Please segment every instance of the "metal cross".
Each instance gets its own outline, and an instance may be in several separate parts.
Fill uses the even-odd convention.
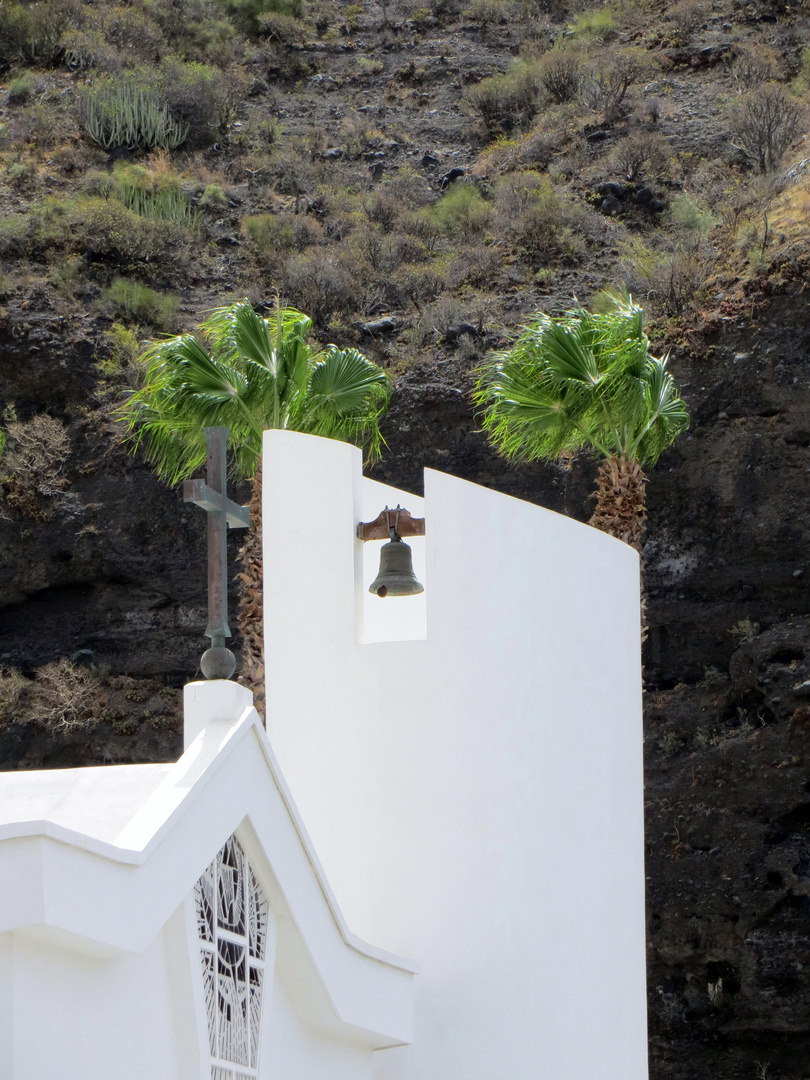
[[[184,501],[193,502],[207,511],[208,559],[208,624],[205,635],[211,639],[211,646],[202,656],[201,667],[206,679],[230,679],[235,669],[235,656],[225,645],[225,639],[232,636],[228,624],[227,579],[227,528],[247,528],[250,521],[249,507],[236,504],[227,498],[226,450],[229,429],[225,427],[209,427],[204,429],[207,443],[207,480],[187,480],[184,485]]]

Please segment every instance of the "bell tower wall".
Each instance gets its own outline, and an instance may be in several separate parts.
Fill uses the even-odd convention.
[[[638,556],[630,547],[576,521],[438,472],[425,470],[425,503],[362,478],[360,452],[351,445],[277,430],[265,433],[263,497],[267,727],[271,742],[350,928],[366,940],[418,960],[414,1044],[376,1053],[376,1080],[645,1080],[647,1076],[642,743]],[[365,594],[381,545],[356,540],[356,525],[398,501],[427,522],[416,572],[426,587],[422,598],[386,598],[371,619]],[[417,603],[423,605],[423,633],[415,633]]]

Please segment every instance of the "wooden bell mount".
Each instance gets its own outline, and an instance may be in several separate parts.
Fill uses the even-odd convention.
[[[390,536],[390,529],[396,520],[396,534],[401,538],[425,535],[425,518],[413,518],[407,510],[400,507],[393,509],[386,507],[374,521],[357,524],[356,535],[361,541],[380,540],[388,540]]]

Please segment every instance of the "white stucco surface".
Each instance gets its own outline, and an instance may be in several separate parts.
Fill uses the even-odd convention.
[[[264,984],[264,1019],[258,1080],[305,1074],[314,1063],[322,1080],[369,1080],[375,1050],[409,1040],[412,1034],[412,982],[415,965],[363,941],[350,931],[332,892],[257,715],[249,692],[233,682],[186,686],[187,751],[175,764],[0,774],[0,987],[0,1078],[16,1080],[211,1080],[207,1030],[193,896],[194,884],[229,837],[236,833],[270,906]],[[291,1029],[277,1045],[273,1033]]]
[[[643,1080],[647,1075],[638,559],[629,547],[569,519],[436,472],[425,472],[425,597],[381,600],[367,633],[369,553],[355,537],[355,525],[398,501],[416,514],[422,506],[406,493],[382,492],[361,477],[359,452],[351,447],[285,431],[265,433],[263,536],[266,573],[265,604],[268,734],[347,922],[363,938],[418,959],[414,1044],[376,1053],[377,1080],[536,1080]],[[423,604],[426,637],[416,633]]]
[[[171,765],[143,764],[27,772],[0,773],[0,825],[9,835],[14,824],[44,821],[112,843],[138,810],[171,771]]]
[[[169,940],[179,929],[170,922],[141,954],[125,954],[105,959],[20,935],[12,935],[14,983],[13,1004],[14,1037],[12,1041],[14,1060],[12,1072],[1,1075],[18,1080],[75,1080],[107,1076],[128,1080],[146,1076],[153,1080],[198,1080],[200,1065],[189,1058],[184,1042],[189,1036],[189,1023],[173,1023],[180,1002],[187,998],[182,971],[175,970],[166,962]]]
[[[274,994],[274,1006],[264,1032],[265,1060],[273,1062],[268,1071],[270,1077],[286,1080],[315,1080],[326,1075],[332,1080],[373,1080],[373,1056],[363,1046],[356,1046],[345,1040],[339,1044],[324,1035],[315,1033],[302,1022],[300,1012],[295,1007],[287,986],[281,981],[277,981]]]

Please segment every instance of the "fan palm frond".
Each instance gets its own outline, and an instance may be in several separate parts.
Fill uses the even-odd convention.
[[[390,381],[381,369],[356,349],[343,349],[330,345],[323,350],[317,363],[313,366],[303,409],[308,418],[305,422],[308,430],[331,438],[368,441],[368,453],[372,458],[377,457],[383,444],[379,429],[379,418],[386,409],[390,396]]]
[[[204,426],[229,426],[236,476],[253,476],[261,450],[261,432],[267,428],[289,428],[365,444],[370,457],[379,456],[382,439],[378,423],[391,395],[388,378],[379,367],[356,350],[327,346],[325,350],[313,349],[307,341],[312,321],[298,310],[278,306],[270,317],[259,316],[247,301],[214,310],[201,325],[202,340],[188,334],[156,342],[146,350],[143,386],[129,397],[120,410],[133,444],[141,446],[161,477],[174,484],[193,473],[205,460]]]
[[[591,446],[604,456],[638,458],[640,464],[654,463],[665,447],[688,425],[688,414],[663,361],[651,356],[640,308],[627,296],[619,295],[611,309],[593,313],[577,307],[556,321],[541,313],[535,323],[525,328],[510,350],[493,356],[480,370],[474,398],[482,410],[482,423],[493,442],[507,456],[524,460],[553,459],[561,452]]]

